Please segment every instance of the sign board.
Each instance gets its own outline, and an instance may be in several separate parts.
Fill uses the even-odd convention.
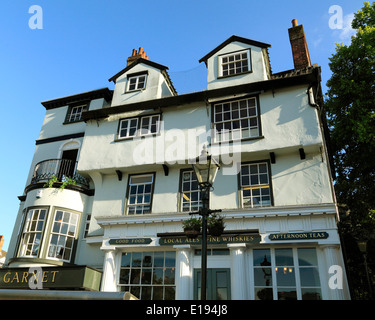
[[[213,244],[219,244],[240,243],[259,243],[262,237],[258,234],[254,235],[255,234],[247,234],[237,235],[232,235],[210,236],[207,237],[207,243],[212,245]],[[183,245],[187,244],[196,245],[200,245],[202,242],[201,237],[195,238],[189,238],[185,236],[172,236],[170,237],[161,237],[159,240],[159,245]]]
[[[279,240],[312,240],[323,239],[327,239],[329,235],[327,232],[305,232],[301,233],[284,233],[270,234],[268,238],[272,241]]]
[[[123,239],[110,239],[109,242],[110,245],[146,245],[151,243],[153,239],[149,238],[125,238]]]
[[[85,266],[76,266],[72,267],[39,267],[40,272],[36,271],[36,267],[28,268],[4,268],[0,269],[0,289],[30,289],[30,281],[41,284],[42,289],[81,289],[99,291],[100,289],[100,284],[102,273],[95,269]]]

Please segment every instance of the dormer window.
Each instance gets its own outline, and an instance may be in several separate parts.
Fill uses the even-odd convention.
[[[128,77],[128,83],[127,92],[128,92],[146,89],[145,88],[146,86],[147,74],[143,73],[142,74],[130,75]]]
[[[231,76],[251,71],[250,50],[245,50],[243,51],[239,51],[219,56],[219,76],[222,77]]]

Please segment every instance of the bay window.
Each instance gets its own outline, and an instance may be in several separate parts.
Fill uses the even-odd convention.
[[[80,213],[56,209],[53,213],[49,213],[47,208],[33,208],[28,210],[24,219],[24,224],[20,242],[18,257],[36,258],[45,259],[50,259],[67,262],[72,262],[75,245],[78,235]]]

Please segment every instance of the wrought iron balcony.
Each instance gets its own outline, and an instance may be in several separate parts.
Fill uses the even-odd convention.
[[[51,179],[56,179],[56,182],[62,182],[66,179],[70,179],[74,180],[77,185],[87,188],[89,187],[89,181],[85,178],[76,172],[77,162],[69,159],[48,159],[40,162],[36,164],[33,175],[31,183],[45,182]]]

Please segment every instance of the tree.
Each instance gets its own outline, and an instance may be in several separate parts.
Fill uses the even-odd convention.
[[[335,188],[339,205],[343,214],[339,226],[345,247],[352,246],[353,240],[367,240],[375,238],[375,1],[371,4],[367,2],[355,15],[351,27],[356,30],[356,34],[352,36],[350,45],[336,44],[336,52],[330,59],[329,65],[332,72],[332,76],[327,83],[328,90],[325,103],[327,114],[327,120],[330,131],[331,145],[336,173],[335,182]],[[358,273],[358,249],[346,250],[348,272]],[[373,261],[374,257],[369,257],[368,261]],[[353,276],[349,274],[349,279]]]

